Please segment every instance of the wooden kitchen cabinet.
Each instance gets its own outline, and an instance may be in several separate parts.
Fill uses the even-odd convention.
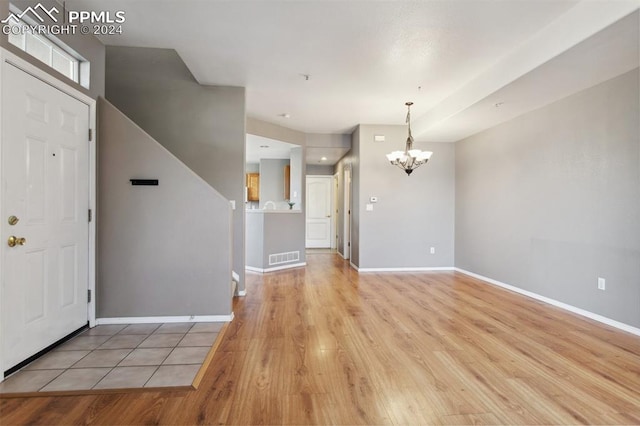
[[[290,200],[290,165],[288,165],[284,167],[284,199],[286,200]]]
[[[247,173],[246,175],[247,197],[247,201],[259,201],[260,176],[259,173]]]

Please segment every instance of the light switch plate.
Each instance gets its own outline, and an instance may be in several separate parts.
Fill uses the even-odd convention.
[[[373,204],[366,204],[366,211],[372,211],[374,210],[373,206],[374,208]]]

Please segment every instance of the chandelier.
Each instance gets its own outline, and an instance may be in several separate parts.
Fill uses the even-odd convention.
[[[387,158],[393,166],[395,165],[402,169],[409,175],[413,172],[412,171],[421,165],[426,163],[431,157],[433,153],[429,151],[422,151],[417,149],[413,149],[413,138],[411,133],[410,120],[410,108],[413,102],[406,102],[407,110],[406,122],[408,125],[408,136],[406,142],[406,146],[404,151],[394,151],[387,155]]]

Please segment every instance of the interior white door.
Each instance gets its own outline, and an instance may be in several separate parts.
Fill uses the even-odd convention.
[[[5,61],[3,65],[2,121],[2,187],[0,196],[2,215],[2,254],[3,258],[2,285],[2,350],[3,368],[8,369],[86,324],[88,317],[87,308],[89,236],[88,210],[89,202],[89,153],[88,148],[89,106],[15,67]]]
[[[344,259],[350,259],[351,255],[351,185],[351,175],[350,170],[344,170],[344,222],[343,239],[344,243],[343,251]]]
[[[331,244],[331,198],[332,176],[306,176],[306,248],[330,248]]]

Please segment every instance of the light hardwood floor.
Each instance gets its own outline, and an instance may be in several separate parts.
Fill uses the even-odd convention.
[[[235,317],[197,391],[94,395],[90,396],[0,399],[0,425],[13,424],[385,424],[640,424],[640,338],[453,272],[359,275],[335,255],[309,255],[307,268],[262,275],[248,275],[248,296],[235,302]]]

